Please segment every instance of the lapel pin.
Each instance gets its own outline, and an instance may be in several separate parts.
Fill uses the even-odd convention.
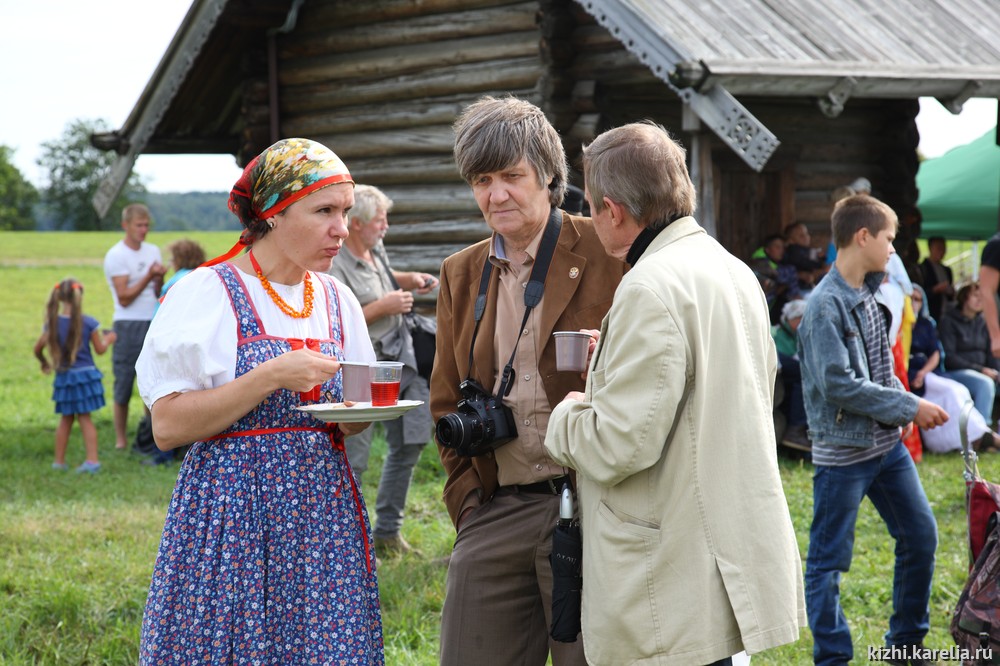
[[[571,279],[575,279],[578,277],[580,270],[576,267],[572,267],[569,271],[569,276]]]

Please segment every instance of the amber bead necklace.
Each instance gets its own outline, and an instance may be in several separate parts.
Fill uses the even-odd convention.
[[[290,307],[274,289],[268,279],[264,276],[260,266],[251,249],[248,254],[251,263],[262,286],[266,292],[281,311],[292,318],[303,319],[307,318],[312,314],[314,302],[314,290],[312,282],[307,271],[304,281],[304,292],[303,307],[300,312]]]

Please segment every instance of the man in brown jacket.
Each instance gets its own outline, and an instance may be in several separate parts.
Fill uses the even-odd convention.
[[[431,380],[431,412],[435,421],[457,411],[462,380],[472,378],[493,396],[500,390],[506,365],[511,358],[510,392],[502,399],[518,432],[511,440],[473,457],[460,455],[453,447],[462,436],[461,431],[437,429],[440,456],[448,475],[443,497],[458,531],[449,567],[441,630],[441,665],[448,666],[475,664],[544,664],[551,649],[554,666],[585,665],[581,643],[550,642],[552,576],[548,558],[563,484],[570,471],[552,460],[543,447],[550,410],[571,390],[582,390],[584,383],[580,373],[556,371],[553,331],[599,328],[626,265],[607,256],[589,220],[558,211],[566,188],[567,161],[557,133],[539,108],[522,100],[485,97],[467,108],[455,123],[455,155],[460,173],[468,181],[493,236],[444,260],[437,308],[437,356]],[[544,280],[544,294],[525,319],[526,295],[536,258],[546,255],[545,230],[558,234]],[[477,329],[475,311],[485,265],[491,268],[482,316]],[[472,441],[490,440],[473,432]]]

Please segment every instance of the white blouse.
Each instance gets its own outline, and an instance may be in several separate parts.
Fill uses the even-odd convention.
[[[160,398],[173,393],[207,389],[217,387],[235,379],[238,333],[237,321],[226,288],[215,272],[208,268],[198,268],[175,284],[155,315],[136,364],[137,383],[142,400],[150,407]],[[264,290],[257,277],[236,269],[264,326],[264,333],[276,337],[328,339],[330,335],[327,292],[317,277],[310,273],[315,295],[314,315],[306,319],[292,318],[283,313]],[[376,361],[361,306],[352,291],[342,282],[333,277],[339,295],[346,361],[369,362]],[[305,288],[303,282],[296,285],[271,284],[275,291],[293,308],[301,309]]]

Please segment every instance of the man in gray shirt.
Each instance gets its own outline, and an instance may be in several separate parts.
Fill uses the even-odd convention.
[[[388,228],[387,214],[394,204],[384,193],[372,186],[358,185],[355,190],[355,204],[349,214],[349,236],[345,239],[341,252],[335,257],[330,273],[341,280],[354,292],[362,306],[372,343],[379,360],[401,361],[404,365],[399,399],[422,400],[424,404],[391,421],[383,422],[388,448],[376,499],[376,518],[373,539],[376,552],[381,558],[393,554],[404,554],[413,550],[400,533],[408,490],[413,470],[430,435],[432,426],[428,404],[429,392],[427,380],[418,374],[412,341],[404,318],[413,308],[413,290],[422,295],[437,287],[437,278],[425,273],[392,271],[382,245],[382,240]],[[355,475],[359,480],[368,466],[373,429],[369,428],[345,440],[347,455]]]

